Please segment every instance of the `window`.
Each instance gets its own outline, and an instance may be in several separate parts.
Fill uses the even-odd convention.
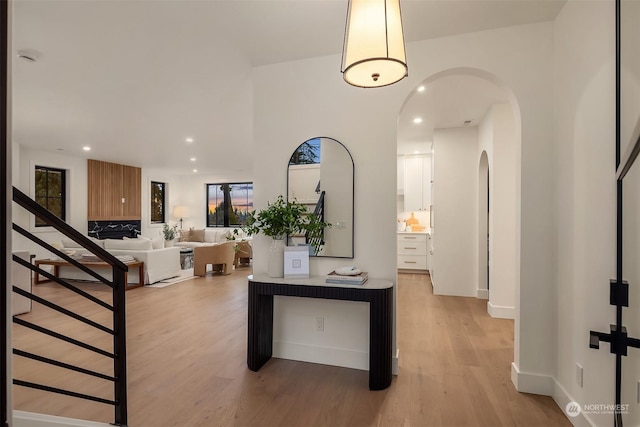
[[[247,216],[253,209],[253,183],[249,182],[243,183],[229,183],[207,184],[207,227],[226,227],[244,225]]]
[[[65,170],[41,166],[35,166],[35,199],[38,204],[48,210],[62,220],[66,222],[66,212],[65,214],[66,197]],[[36,227],[49,226],[43,220],[36,218],[35,223]]]
[[[295,150],[289,161],[289,165],[314,164],[320,163],[321,147],[320,149],[321,142],[321,138],[316,138],[304,142]]]
[[[152,224],[161,223],[165,223],[165,193],[165,183],[159,182],[151,181],[151,200],[150,219]]]

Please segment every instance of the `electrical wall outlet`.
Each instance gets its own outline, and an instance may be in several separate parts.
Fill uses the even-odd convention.
[[[576,363],[575,376],[576,382],[578,386],[583,387],[583,368],[580,364]]]
[[[320,332],[324,331],[324,318],[320,316],[317,316],[316,319],[315,326],[315,330]]]

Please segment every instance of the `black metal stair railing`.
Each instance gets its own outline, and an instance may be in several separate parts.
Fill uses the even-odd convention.
[[[324,244],[324,228],[318,233],[313,235],[307,232],[305,236],[306,243],[310,245],[313,249],[315,254],[318,254],[321,248]],[[314,210],[313,214],[319,221],[324,221],[324,215],[325,211],[324,207],[325,203],[325,191],[322,191],[319,198]]]
[[[110,281],[61,251],[50,245],[14,223],[13,230],[72,265],[110,287],[112,291],[112,305],[30,263],[15,255],[13,261],[81,296],[111,313],[112,327],[110,328],[25,290],[14,286],[12,291],[34,302],[85,324],[112,337],[113,349],[109,351],[70,337],[46,327],[35,324],[17,316],[13,316],[14,323],[113,360],[113,375],[108,375],[13,347],[14,355],[112,382],[113,386],[113,399],[105,398],[14,378],[13,384],[21,386],[61,394],[114,406],[114,425],[127,426],[127,385],[126,352],[125,295],[126,286],[125,277],[128,267],[121,261],[39,205],[19,190],[13,187],[13,201],[35,216],[80,245],[112,267],[112,280]]]

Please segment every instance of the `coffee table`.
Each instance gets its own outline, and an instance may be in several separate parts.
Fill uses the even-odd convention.
[[[124,272],[124,277],[126,286],[126,290],[132,289],[144,286],[144,262],[142,261],[135,260],[130,262],[124,262],[129,268],[134,267],[138,267],[139,273],[138,283],[130,285],[128,283],[128,272]],[[37,267],[41,265],[48,265],[53,266],[52,276],[59,277],[59,266],[73,266],[69,262],[59,259],[38,259],[34,261],[34,265]],[[92,268],[111,268],[111,265],[103,261],[88,261],[76,260],[83,265]],[[34,283],[37,284],[48,282],[50,279],[41,280],[38,271],[34,271]]]

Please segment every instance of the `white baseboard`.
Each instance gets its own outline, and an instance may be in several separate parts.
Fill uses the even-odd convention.
[[[488,300],[489,298],[489,291],[486,289],[477,289],[477,298],[480,299]]]
[[[487,301],[487,311],[490,316],[494,318],[511,319],[515,319],[515,307],[499,306],[494,305]]]
[[[353,350],[315,346],[303,344],[274,341],[273,346],[273,356],[278,358],[308,362],[364,370],[369,370],[369,355],[368,351],[365,352]],[[392,358],[392,374],[397,376],[399,372],[399,348]]]
[[[55,416],[28,412],[13,410],[13,427],[112,427],[112,424],[102,423]]]
[[[582,405],[570,396],[564,388],[552,376],[526,373],[520,372],[517,366],[512,361],[511,378],[517,390],[521,392],[551,396],[554,401],[567,417],[574,427],[598,427],[589,417],[582,412],[575,416],[569,416],[566,411],[567,405],[571,402],[578,403],[582,408]]]
[[[399,349],[397,349],[395,354],[392,359],[392,374],[397,376],[399,372]]]
[[[305,344],[276,341],[274,339],[273,346],[273,357],[307,362],[365,370],[369,370],[369,355],[368,351],[362,351],[346,349],[316,346]]]
[[[566,391],[558,382],[554,380],[554,392],[552,396],[553,399],[560,408],[565,414],[573,426],[580,427],[597,427],[585,414],[581,412],[576,416],[569,416],[566,411],[567,404],[570,402],[577,402],[572,398],[570,397]]]
[[[511,379],[517,391],[522,392],[542,395],[551,396],[554,394],[555,380],[552,376],[520,372],[514,361],[511,365]]]

